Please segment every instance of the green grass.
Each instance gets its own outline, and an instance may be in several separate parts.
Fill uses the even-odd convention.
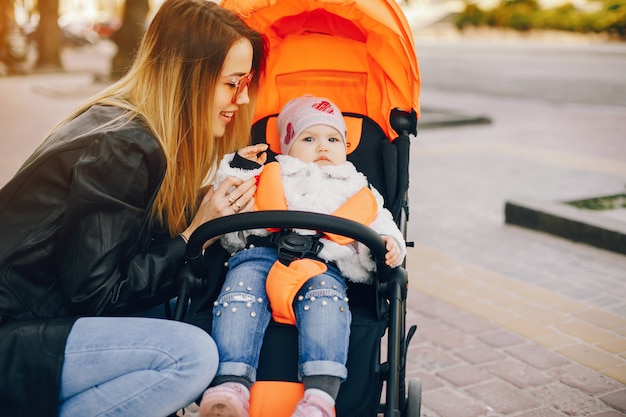
[[[604,210],[610,210],[620,208],[626,208],[626,194],[619,194],[617,195],[600,197],[582,200],[572,201],[566,203],[578,208],[584,209],[601,211]]]

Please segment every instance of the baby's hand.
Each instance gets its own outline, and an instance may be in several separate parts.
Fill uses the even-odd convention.
[[[257,144],[255,145],[251,145],[241,149],[237,151],[240,156],[244,158],[262,165],[266,162],[267,158],[267,153],[265,152],[269,146],[266,144]]]
[[[395,267],[400,265],[402,261],[401,253],[400,248],[397,242],[392,238],[383,234],[381,238],[385,241],[386,247],[387,252],[385,256],[385,263],[390,267]]]

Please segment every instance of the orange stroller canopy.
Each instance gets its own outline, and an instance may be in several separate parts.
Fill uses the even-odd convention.
[[[395,0],[223,0],[222,5],[238,14],[254,29],[266,35],[269,41],[269,55],[266,73],[260,84],[260,94],[256,106],[254,121],[278,113],[287,101],[303,93],[330,98],[342,111],[368,116],[380,126],[390,140],[396,136],[389,122],[390,111],[395,108],[419,113],[420,78],[412,33],[405,16]]]

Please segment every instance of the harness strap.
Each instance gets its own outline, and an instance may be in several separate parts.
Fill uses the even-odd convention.
[[[276,261],[270,270],[266,282],[266,290],[272,310],[272,316],[276,322],[295,325],[296,321],[292,303],[297,293],[306,281],[312,277],[326,272],[327,268],[324,263],[311,259],[306,258],[304,259],[297,259],[286,265],[280,261]]]
[[[323,246],[319,241],[319,237],[323,236],[341,245],[352,243],[354,239],[330,233],[318,234],[314,236],[303,236],[296,233],[277,229],[268,229],[272,233],[268,239],[258,238],[249,242],[259,246],[276,246],[279,260],[275,262],[268,274],[266,282],[266,292],[271,305],[273,319],[278,322],[295,325],[296,321],[292,305],[294,297],[302,286],[309,278],[323,273],[328,269],[324,263],[310,258],[317,256]],[[272,210],[288,210],[286,202],[279,164],[274,161],[264,166],[258,181],[255,197],[255,211]],[[336,211],[332,215],[370,225],[376,217],[378,208],[375,196],[369,188],[363,187]]]

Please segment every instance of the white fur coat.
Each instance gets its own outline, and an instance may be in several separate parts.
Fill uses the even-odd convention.
[[[352,163],[348,162],[338,166],[319,166],[314,163],[305,163],[295,158],[279,154],[276,158],[280,165],[287,205],[290,210],[308,211],[325,214],[331,214],[345,203],[348,199],[362,188],[368,186],[368,181],[362,173],[358,172]],[[322,237],[323,248],[319,254],[320,259],[335,262],[344,276],[352,282],[371,283],[372,273],[377,268],[366,246],[358,242],[346,245],[340,245]],[[406,244],[403,236],[393,220],[391,213],[383,207],[383,198],[377,190],[371,188],[378,204],[377,217],[370,225],[378,234],[390,236],[396,240],[402,252],[402,259],[406,254]],[[222,160],[216,175],[215,188],[228,176],[234,176],[244,180],[260,174],[262,168],[248,170],[230,167],[230,163],[235,154],[228,154]],[[264,229],[256,229],[226,234],[221,239],[222,246],[231,253],[244,249],[248,235],[267,235],[268,231]],[[302,234],[313,234],[315,231],[297,230]]]

